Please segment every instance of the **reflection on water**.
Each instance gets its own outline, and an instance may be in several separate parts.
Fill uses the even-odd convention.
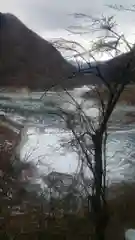
[[[132,172],[131,171],[131,166],[132,166],[131,162],[135,163],[134,162],[135,148],[135,140],[134,142],[135,136],[135,132],[133,129],[133,131],[129,133],[127,131],[123,132],[125,131],[120,132],[120,131],[113,133],[108,137],[107,151],[108,163],[108,168],[110,172],[111,177],[114,178],[115,178],[115,174],[117,174],[117,177],[122,179],[124,178],[131,179],[134,173]]]
[[[29,138],[28,141],[22,150],[22,156],[24,159],[28,153],[30,155],[29,160],[31,160],[31,159],[36,162],[40,159],[41,166],[41,170],[43,171],[47,170],[48,166],[53,168],[58,171],[65,172],[73,172],[76,170],[77,166],[77,155],[74,153],[68,152],[61,148],[60,141],[62,137],[70,138],[68,137],[70,137],[68,133],[63,134],[60,132],[56,131],[56,134],[52,133],[51,129],[50,129],[47,134],[47,131],[42,132],[37,128],[29,128],[28,134]]]
[[[8,116],[13,119],[20,122],[24,122],[26,126],[28,137],[27,141],[21,152],[22,158],[40,162],[40,171],[46,171],[50,165],[58,171],[70,172],[74,172],[76,170],[78,163],[78,158],[76,153],[72,152],[62,149],[60,143],[63,138],[64,137],[68,139],[70,138],[70,134],[64,131],[64,124],[62,120],[58,115],[56,115],[58,108],[57,109],[58,103],[67,108],[66,104],[67,99],[62,93],[56,96],[50,94],[50,96],[45,98],[43,102],[40,101],[41,92],[40,94],[35,93],[35,98],[33,93],[31,99],[25,96],[25,100],[21,100],[19,95],[15,97],[11,93],[12,102],[8,100],[0,100],[1,110],[8,113]],[[116,124],[115,119],[120,119],[124,118],[124,114],[127,109],[125,107],[119,106],[119,108],[115,110],[112,120],[113,124],[113,130],[110,134],[108,138],[107,151],[107,165],[109,178],[114,180],[121,179],[125,177],[130,178],[133,173],[130,168],[131,164],[130,164],[129,160],[134,161],[135,153],[135,135],[134,126],[121,125],[118,123],[116,129]],[[86,110],[90,112],[88,113],[93,116],[97,114],[95,106],[91,109],[90,106],[93,106],[93,102],[85,102]],[[54,104],[50,104],[49,99],[53,100]],[[76,95],[79,100],[79,90]],[[131,112],[134,109],[130,109]]]
[[[57,131],[55,132],[51,128],[46,131],[40,131],[39,128],[29,128],[28,135],[28,140],[26,144],[22,150],[22,158],[26,157],[26,153],[31,152],[29,159],[30,160],[38,161],[36,160],[41,159],[41,170],[46,171],[48,167],[48,163],[53,168],[58,171],[65,172],[73,172],[77,169],[78,163],[78,157],[76,153],[67,151],[62,148],[60,144],[63,137],[70,139],[71,135],[66,132]],[[130,169],[131,166],[130,161],[134,162],[135,152],[135,132],[129,133],[131,134],[117,132],[110,135],[108,139],[107,150],[107,165],[108,175],[110,180],[115,180],[128,178],[129,179],[133,173]],[[42,165],[44,162],[45,166]]]

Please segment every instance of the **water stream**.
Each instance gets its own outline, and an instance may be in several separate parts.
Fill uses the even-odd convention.
[[[56,171],[72,173],[76,170],[78,163],[78,157],[76,153],[61,148],[60,142],[64,138],[70,138],[70,133],[65,130],[63,122],[59,115],[59,108],[62,107],[74,111],[74,106],[71,102],[71,97],[65,93],[61,92],[57,93],[49,92],[43,97],[42,102],[40,99],[43,94],[42,92],[34,93],[8,93],[0,93],[0,109],[11,118],[17,121],[25,124],[25,143],[22,147],[21,154],[22,159],[26,158],[26,159],[40,162],[39,169],[42,173],[51,169],[55,169]],[[110,124],[110,133],[108,138],[107,153],[108,176],[111,181],[117,181],[126,178],[128,179],[135,175],[133,167],[130,166],[132,161],[134,165],[135,149],[135,126],[133,123],[129,125],[123,122],[124,117],[127,112],[133,112],[135,107],[129,107],[125,105],[119,105],[113,115]],[[84,108],[87,114],[94,117],[98,112],[94,101],[86,100],[88,101],[83,102]],[[81,96],[86,87],[81,89],[76,89],[70,92],[77,102],[81,104],[82,100]]]

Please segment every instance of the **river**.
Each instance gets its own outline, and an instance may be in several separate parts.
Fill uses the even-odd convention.
[[[25,124],[25,140],[21,150],[21,158],[31,161],[40,162],[39,167],[39,171],[42,173],[53,170],[64,172],[72,173],[76,171],[78,164],[78,157],[76,153],[61,147],[61,142],[64,138],[68,139],[71,135],[66,130],[63,122],[59,115],[59,109],[60,107],[74,111],[74,106],[71,102],[71,98],[65,92],[49,92],[45,95],[41,92],[26,93],[26,92],[19,93],[1,92],[0,95],[0,109],[12,119]],[[107,144],[107,163],[108,179],[112,182],[131,178],[135,176],[134,158],[135,158],[135,124],[126,124],[123,120],[126,113],[134,111],[134,107],[130,107],[125,105],[119,105],[115,110],[110,123],[110,129]],[[94,117],[97,113],[97,109],[95,106],[95,102],[91,100],[83,100],[81,96],[83,92],[87,90],[87,87],[72,90],[70,93],[76,100],[79,103],[83,102],[85,111],[89,115]]]

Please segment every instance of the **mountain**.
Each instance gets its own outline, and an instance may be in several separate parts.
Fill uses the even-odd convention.
[[[79,87],[84,85],[99,84],[101,83],[101,79],[97,77],[95,73],[97,70],[95,65],[88,69],[88,67],[84,68],[81,74],[76,74],[76,77],[72,78],[73,73],[78,71],[74,63],[72,61],[71,63],[65,60],[57,49],[49,42],[39,36],[31,30],[24,25],[20,20],[13,15],[8,13],[6,14],[0,13],[0,87],[11,87],[15,88],[26,87],[37,90],[44,90],[50,88],[54,85],[58,86],[60,82],[64,87],[68,88]],[[119,77],[114,75],[119,72],[116,69],[124,66],[125,62],[129,57],[129,53],[121,56],[113,59],[106,62],[99,62],[97,63],[104,77],[109,81],[113,78],[117,78]]]
[[[123,74],[125,77],[125,72],[128,77],[128,80],[134,82],[135,76],[135,48],[132,48],[132,50],[128,52],[121,54],[109,60],[103,61],[91,62],[89,67],[88,63],[86,63],[80,62],[80,64],[81,72],[85,74],[98,75],[99,75],[99,71],[106,82],[117,81],[123,81]],[[78,67],[75,62],[74,61],[70,61],[72,65],[76,65],[76,67]]]
[[[102,82],[97,76],[96,78],[95,73],[92,68],[87,75],[87,71],[78,74],[74,77],[72,77],[73,73],[77,73],[79,71],[74,64],[69,62],[65,60],[57,49],[49,42],[39,36],[31,30],[24,25],[18,18],[13,15],[8,13],[6,14],[0,13],[0,87],[10,87],[14,88],[27,87],[32,90],[45,90],[52,87],[54,85],[59,87],[59,83],[65,87],[69,89],[76,87],[80,87],[84,85],[98,84]]]
[[[26,27],[18,18],[11,14],[4,14],[0,13],[0,86],[24,87],[26,86],[32,89],[45,89],[52,86],[54,84],[56,84],[71,75],[75,68],[63,58],[58,50],[50,43],[39,36],[31,30]]]
[[[132,50],[128,52],[122,54],[106,62],[107,66],[106,71],[105,69],[104,74],[107,80],[108,78],[109,80],[110,81],[124,81],[123,77],[127,76],[129,81],[132,82],[134,82],[135,76],[135,50],[133,47]]]

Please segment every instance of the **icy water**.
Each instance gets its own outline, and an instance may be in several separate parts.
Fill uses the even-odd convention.
[[[72,173],[77,170],[76,169],[78,165],[78,156],[73,151],[69,151],[61,147],[61,141],[65,138],[69,139],[71,135],[66,130],[63,122],[59,116],[60,107],[74,111],[74,106],[71,102],[71,97],[65,93],[61,92],[58,93],[48,92],[44,97],[42,92],[27,94],[29,93],[4,93],[0,92],[0,109],[6,113],[11,118],[17,121],[24,123],[25,127],[25,135],[22,146],[21,153],[22,159],[32,160],[36,162],[39,161],[39,169],[41,173],[55,169],[56,171]],[[110,127],[111,130],[108,138],[107,151],[107,160],[108,176],[111,181],[117,181],[123,179],[129,179],[135,175],[134,168],[131,163],[132,161],[134,165],[135,151],[135,124],[125,124],[123,121],[126,112],[133,112],[135,108],[121,105],[116,109],[112,119]],[[87,114],[91,116],[96,116],[97,112],[97,109],[93,101],[88,100],[84,103],[84,108]],[[78,103],[82,102],[81,94],[87,90],[87,86],[86,88],[76,89],[70,93],[76,100]]]

